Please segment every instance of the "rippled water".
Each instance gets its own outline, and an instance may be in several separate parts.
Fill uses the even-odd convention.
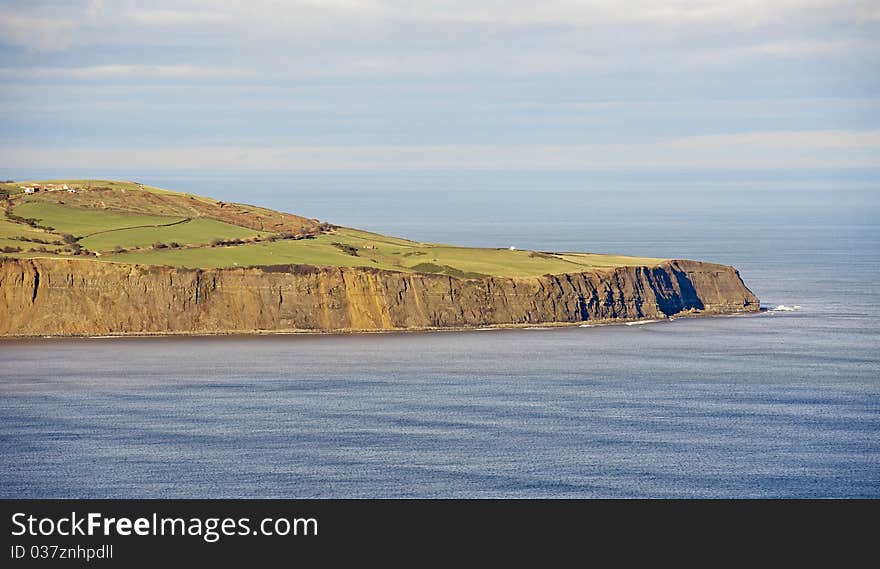
[[[616,194],[562,190],[541,197],[522,193],[515,205],[504,204],[512,223],[493,223],[492,209],[471,207],[467,191],[448,193],[442,205],[418,212],[414,196],[399,194],[398,210],[408,214],[399,224],[387,212],[387,189],[378,186],[357,194],[344,187],[318,187],[268,205],[315,215],[308,209],[334,196],[348,204],[324,217],[355,226],[374,209],[377,230],[442,241],[702,258],[738,265],[747,283],[768,306],[788,306],[759,315],[584,328],[367,335],[0,341],[0,497],[691,497],[880,497],[880,294],[877,283],[880,245],[875,194],[860,187],[836,188],[837,180],[817,182],[802,194],[784,188],[764,193],[761,180],[704,203],[695,199],[692,187],[651,200],[645,190],[625,188]],[[226,197],[207,175],[164,185]],[[649,201],[632,210],[633,194]],[[607,206],[603,215],[589,215],[598,204]]]

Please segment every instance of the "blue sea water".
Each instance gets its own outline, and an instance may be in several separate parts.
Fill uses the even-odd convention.
[[[101,172],[0,171],[6,179],[110,176],[274,207],[334,222],[424,240],[472,245],[603,252],[710,260],[737,266],[747,284],[770,310],[758,315],[580,328],[397,334],[200,338],[52,339],[0,342],[0,497],[880,497],[880,171],[747,171],[331,173]]]

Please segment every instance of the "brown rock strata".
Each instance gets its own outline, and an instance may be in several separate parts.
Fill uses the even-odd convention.
[[[364,331],[625,320],[661,318],[685,312],[712,314],[758,311],[759,302],[732,267],[693,261],[673,260],[651,267],[622,267],[615,270],[532,277],[500,277],[465,279],[429,274],[410,274],[364,268],[293,266],[196,270],[133,265],[74,259],[5,259],[0,262],[0,336],[65,335],[253,333],[263,331]]]

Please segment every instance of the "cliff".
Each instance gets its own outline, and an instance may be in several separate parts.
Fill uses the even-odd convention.
[[[295,266],[194,270],[71,259],[5,259],[0,262],[0,336],[186,333],[249,333],[259,331],[360,331],[552,323],[660,318],[684,312],[716,314],[759,310],[759,300],[746,288],[734,267],[691,261],[669,261],[653,267],[623,267],[613,270],[530,277],[495,277],[464,279],[432,274],[412,274],[363,268]]]

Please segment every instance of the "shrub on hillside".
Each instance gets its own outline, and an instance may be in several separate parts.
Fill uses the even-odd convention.
[[[338,249],[349,255],[354,256],[358,256],[358,248],[351,245],[337,242],[333,242],[332,245]]]
[[[217,238],[211,241],[211,245],[212,247],[240,245],[245,243],[245,241],[241,239],[231,239],[225,240]]]

